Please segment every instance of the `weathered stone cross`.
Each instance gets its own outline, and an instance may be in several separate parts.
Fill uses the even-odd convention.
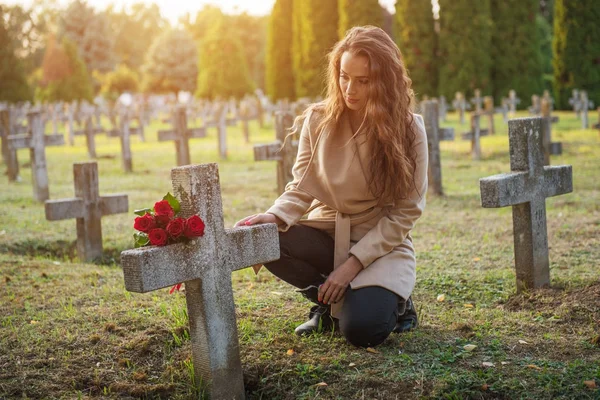
[[[578,89],[573,89],[572,92],[572,96],[569,100],[569,104],[573,107],[573,110],[576,114],[578,119],[580,116],[580,105],[581,107],[579,91]]]
[[[84,128],[83,130],[78,130],[74,131],[74,135],[78,136],[83,135],[86,137],[86,143],[89,157],[93,159],[97,158],[95,139],[95,135],[104,133],[104,130],[102,128],[94,127],[93,124],[93,110],[90,110],[85,117]]]
[[[509,92],[508,102],[507,103],[509,107],[509,110],[511,118],[515,117],[517,105],[521,103],[521,99],[517,97],[516,92],[515,90],[511,89]]]
[[[196,380],[205,384],[212,399],[244,399],[244,389],[234,305],[231,275],[233,271],[279,259],[280,255],[277,228],[275,224],[266,224],[225,230],[217,163],[173,168],[171,172],[174,194],[181,202],[181,216],[199,215],[205,222],[205,235],[186,243],[181,243],[160,247],[153,246],[124,251],[121,255],[126,290],[143,293],[185,282],[186,299],[189,319],[193,361]]]
[[[455,94],[455,98],[452,103],[453,106],[455,110],[459,112],[459,117],[461,125],[462,124],[464,124],[465,120],[464,121],[464,116],[466,108],[466,103],[464,97],[464,95],[460,92],[456,92]]]
[[[582,125],[582,129],[588,129],[589,127],[588,113],[588,109],[593,108],[594,104],[591,100],[589,100],[587,92],[582,90],[580,93],[580,109]]]
[[[19,165],[18,161],[17,150],[10,147],[9,148],[8,137],[14,135],[16,119],[15,113],[12,107],[7,107],[0,110],[0,135],[2,139],[2,154],[4,162],[7,167],[7,173],[9,182],[21,181],[19,174]]]
[[[272,160],[277,161],[277,189],[279,194],[283,193],[288,182],[293,181],[292,169],[298,150],[298,142],[289,138],[286,142],[285,139],[289,129],[294,124],[294,113],[290,111],[277,111],[275,114],[275,119],[276,141],[268,144],[254,146],[254,157],[255,161],[259,161]],[[283,141],[286,145],[282,148]]]
[[[158,133],[158,141],[174,141],[176,152],[176,161],[178,166],[188,165],[191,164],[189,145],[189,139],[194,138],[202,138],[206,136],[206,131],[204,127],[201,128],[187,129],[187,121],[186,108],[182,105],[178,105],[175,110],[171,120],[173,124],[173,130],[160,130]]]
[[[558,121],[558,117],[551,117],[551,106],[548,100],[542,97],[541,104],[542,123],[543,135],[543,143],[544,165],[550,165],[550,155],[558,155],[562,154],[562,142],[552,142],[551,137],[552,123]]]
[[[128,211],[128,199],[127,195],[120,194],[104,196],[99,195],[98,167],[96,162],[73,163],[75,198],[56,200],[46,200],[45,205],[46,220],[52,221],[77,218],[77,248],[78,258],[83,261],[90,261],[103,255],[102,239],[101,216],[119,213],[124,213]]]
[[[59,146],[65,144],[63,134],[53,135],[45,135],[41,112],[37,111],[32,111],[27,115],[30,134],[13,135],[8,137],[8,143],[9,149],[14,150],[25,148],[29,148],[31,161],[32,179],[35,201],[43,202],[49,198],[48,177],[45,150],[45,146]]]
[[[429,162],[428,167],[428,175],[429,189],[434,195],[443,196],[442,175],[441,160],[439,143],[440,139],[440,131],[438,123],[438,105],[436,100],[428,100],[422,102],[422,109],[427,137]]]
[[[475,89],[474,92],[474,96],[470,101],[475,107],[474,111],[476,112],[480,112],[482,108],[482,105],[483,99],[481,96],[481,90],[479,89]]]
[[[542,118],[522,118],[509,121],[510,160],[512,173],[502,174],[480,179],[480,186],[482,206],[486,208],[513,206],[513,225],[517,291],[527,288],[537,288],[549,285],[550,281],[545,198],[572,192],[572,169],[571,165],[555,166],[543,166],[543,145]]]

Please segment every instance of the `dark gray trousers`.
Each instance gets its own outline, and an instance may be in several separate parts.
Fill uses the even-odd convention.
[[[279,232],[281,258],[278,260],[265,264],[266,268],[276,276],[296,287],[302,289],[312,285],[317,287],[325,282],[327,276],[333,271],[334,249],[334,241],[326,232],[313,228],[301,225],[294,225],[286,232]],[[341,315],[339,321],[340,331],[349,342],[356,346],[364,347],[375,346],[383,342],[396,326],[398,314],[398,305],[399,297],[394,293],[382,287],[373,286],[354,290],[349,287],[345,294]]]

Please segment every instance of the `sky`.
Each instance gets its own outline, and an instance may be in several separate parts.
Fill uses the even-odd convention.
[[[184,15],[188,12],[193,16],[207,4],[213,4],[217,5],[226,13],[236,13],[246,11],[250,14],[255,15],[264,15],[269,14],[274,4],[275,0],[173,0],[87,0],[87,3],[93,6],[98,10],[104,10],[108,5],[112,3],[117,5],[116,9],[120,9],[122,5],[127,6],[132,4],[141,2],[146,3],[156,3],[165,17],[173,23],[176,23],[179,17]],[[392,12],[394,11],[394,5],[396,0],[379,0],[380,4]],[[3,2],[10,4],[20,4],[26,6],[31,5],[31,0],[4,0]],[[69,0],[58,0],[59,4],[65,5],[69,3]]]

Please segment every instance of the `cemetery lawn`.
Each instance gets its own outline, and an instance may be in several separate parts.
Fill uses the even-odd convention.
[[[510,171],[507,127],[498,116],[496,120],[497,134],[481,138],[482,161],[470,161],[470,143],[459,138],[468,125],[460,126],[454,113],[444,125],[456,127],[457,141],[441,143],[445,198],[428,197],[428,206],[412,235],[418,254],[418,280],[413,296],[419,313],[420,327],[412,333],[392,336],[374,350],[354,348],[339,335],[330,333],[302,338],[294,336],[293,328],[305,320],[310,304],[264,270],[257,276],[248,269],[233,274],[241,357],[248,399],[465,399],[600,399],[600,136],[597,130],[582,130],[572,113],[557,113],[561,121],[553,127],[553,140],[563,142],[563,155],[552,157],[552,164],[573,164],[574,192],[546,200],[552,288],[516,295],[515,283],[511,208],[483,209],[480,205],[478,178]],[[120,251],[133,247],[133,209],[151,206],[170,190],[170,168],[176,163],[173,143],[157,143],[156,130],[169,127],[156,121],[146,131],[146,143],[132,137],[133,174],[122,173],[118,138],[96,137],[101,195],[128,193],[130,213],[103,217],[104,257],[93,263],[79,263],[75,258],[75,220],[46,222],[43,205],[34,202],[27,151],[19,151],[22,182],[9,184],[6,176],[0,176],[0,398],[155,398],[188,399],[201,397],[203,388],[194,386],[184,293],[169,294],[167,289],[142,295],[125,291],[119,260]],[[243,142],[241,128],[228,129],[229,161],[219,163],[226,226],[247,215],[266,210],[277,195],[274,162],[253,163],[252,144],[270,142],[275,136],[271,126],[261,130],[253,121],[250,145]],[[73,198],[73,162],[88,161],[83,137],[76,137],[76,146],[54,147],[46,149],[51,199]],[[215,129],[205,138],[190,141],[192,163],[218,162]]]

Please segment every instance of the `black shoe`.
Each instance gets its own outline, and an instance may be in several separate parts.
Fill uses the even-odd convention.
[[[295,333],[301,336],[310,334],[314,332],[324,332],[337,330],[337,319],[333,318],[330,313],[330,307],[328,306],[316,305],[311,308],[309,315],[309,320],[295,328]]]
[[[418,326],[418,319],[415,307],[411,297],[406,301],[402,300],[398,305],[398,314],[396,326],[393,331],[395,333],[401,333],[408,332],[414,329]]]

